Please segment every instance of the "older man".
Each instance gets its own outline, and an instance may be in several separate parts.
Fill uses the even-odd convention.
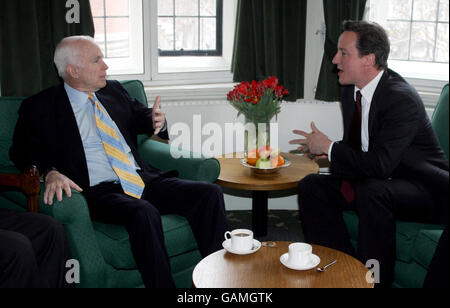
[[[358,246],[356,256],[364,263],[372,258],[380,262],[380,286],[388,286],[393,278],[395,255],[395,219],[410,219],[417,221],[448,223],[448,193],[449,165],[432,128],[421,99],[415,90],[399,75],[386,67],[391,45],[385,32],[379,25],[361,21],[349,21],[344,23],[344,31],[339,39],[337,53],[332,62],[337,66],[341,91],[341,97],[344,121],[344,135],[342,141],[334,143],[311,123],[312,132],[293,131],[305,138],[291,141],[292,144],[301,144],[299,148],[319,157],[327,157],[330,162],[331,176],[321,175],[310,175],[299,183],[299,201],[302,224],[307,241],[338,249],[348,253],[354,254],[342,216],[342,210],[347,209],[355,210],[359,218]]]
[[[21,108],[11,151],[12,158],[19,167],[35,164],[45,176],[44,202],[52,204],[54,197],[61,201],[63,192],[70,198],[71,188],[83,193],[87,200],[91,213],[96,220],[125,226],[129,234],[132,251],[146,287],[173,287],[174,283],[170,273],[169,261],[164,242],[160,213],[175,213],[185,216],[189,222],[198,243],[201,254],[205,256],[220,248],[224,233],[227,229],[222,191],[217,185],[176,179],[173,173],[162,172],[144,162],[137,152],[137,135],[144,133],[149,135],[158,134],[161,138],[168,139],[165,116],[159,107],[159,96],[151,110],[130,97],[124,88],[116,81],[106,81],[107,68],[101,50],[91,37],[77,36],[64,39],[55,49],[55,63],[64,82],[41,92],[24,101]]]

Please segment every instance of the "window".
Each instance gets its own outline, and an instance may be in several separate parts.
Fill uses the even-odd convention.
[[[96,33],[95,39],[100,46],[106,58],[110,58],[129,57],[129,33],[128,29],[129,19],[129,9],[128,0],[120,1],[92,0],[92,6],[93,16]]]
[[[158,48],[160,56],[181,56],[185,55],[204,56],[222,56],[222,0],[158,0]]]
[[[109,65],[109,74],[139,74],[143,73],[142,9],[142,0],[90,0],[95,30],[95,40],[100,46],[105,57],[105,62]]]
[[[201,78],[208,84],[212,79],[231,82],[231,63],[234,33],[236,6],[237,0],[158,0],[155,15],[158,31],[154,35],[158,37],[157,48],[158,52],[157,59],[153,66],[158,71],[152,70],[152,79],[173,80],[173,78],[192,79],[188,74],[204,74]]]
[[[405,77],[440,80],[448,80],[449,46],[449,0],[370,0],[367,2],[366,19],[377,22],[387,30],[391,43],[391,50],[389,66],[403,74]]]
[[[95,32],[95,39],[101,47],[105,55],[105,61],[110,68],[107,73],[115,79],[132,79],[137,78],[143,80],[146,85],[165,85],[220,82],[231,82],[232,76],[230,71],[234,36],[234,29],[236,6],[237,0],[153,0],[149,1],[137,0],[90,0],[94,20]]]

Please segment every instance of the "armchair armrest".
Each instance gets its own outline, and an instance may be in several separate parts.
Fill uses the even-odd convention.
[[[47,205],[42,202],[42,193],[40,197],[40,212],[47,215],[51,216],[60,222],[64,227],[71,250],[73,258],[79,261],[80,265],[80,283],[76,287],[91,288],[102,287],[105,278],[105,263],[96,235],[92,222],[86,199],[81,193],[72,189],[70,199],[63,192],[63,198],[61,202],[54,200],[53,206]],[[90,279],[86,277],[96,277],[99,279]]]
[[[141,157],[151,165],[161,170],[178,170],[180,178],[199,181],[215,182],[220,173],[220,165],[216,158],[191,158],[194,156],[192,152],[187,151],[181,152],[185,155],[177,159],[172,156],[170,151],[171,145],[148,139],[140,144],[139,151]]]
[[[9,173],[0,173],[0,186],[14,187],[19,189],[26,195],[27,199],[27,205],[28,211],[37,213],[39,210],[39,195],[41,186],[40,185],[39,173],[36,166],[31,166],[27,168],[21,174]]]
[[[1,191],[2,197],[20,206],[24,206],[25,202],[24,194],[18,191],[19,186],[27,182],[20,177],[25,178],[30,177],[35,180],[38,186],[36,193],[37,201],[36,211],[54,218],[63,225],[71,249],[72,257],[80,262],[80,283],[76,287],[100,287],[104,285],[105,269],[105,264],[92,222],[86,200],[82,194],[72,189],[72,195],[69,199],[63,192],[63,198],[61,202],[55,200],[52,206],[43,203],[44,184],[39,183],[39,176],[28,171],[21,175],[15,167],[0,167],[0,185],[5,185],[6,189]],[[90,277],[96,277],[99,279],[90,279]],[[8,189],[13,186],[16,189]]]

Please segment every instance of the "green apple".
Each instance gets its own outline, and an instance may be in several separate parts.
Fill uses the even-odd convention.
[[[262,169],[267,169],[271,168],[271,164],[270,159],[264,158],[260,158],[256,163],[256,167]]]

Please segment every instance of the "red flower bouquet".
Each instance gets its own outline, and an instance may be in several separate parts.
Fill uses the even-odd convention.
[[[232,106],[238,110],[238,116],[242,114],[245,116],[245,121],[254,124],[254,129],[250,131],[246,125],[244,145],[245,149],[246,162],[258,168],[265,169],[278,167],[284,165],[284,158],[281,157],[279,149],[270,149],[270,120],[280,112],[280,106],[283,96],[288,95],[288,91],[283,86],[279,84],[277,77],[272,76],[260,82],[254,81],[250,82],[243,82],[235,86],[233,90],[228,93],[227,97]]]
[[[280,112],[280,104],[283,96],[288,95],[288,90],[278,83],[278,77],[272,76],[260,82],[255,81],[249,82],[243,82],[235,86],[233,90],[228,93],[227,97],[232,106],[238,110],[238,116],[243,113],[247,120],[252,122],[256,125],[259,123],[268,123],[272,118]]]

